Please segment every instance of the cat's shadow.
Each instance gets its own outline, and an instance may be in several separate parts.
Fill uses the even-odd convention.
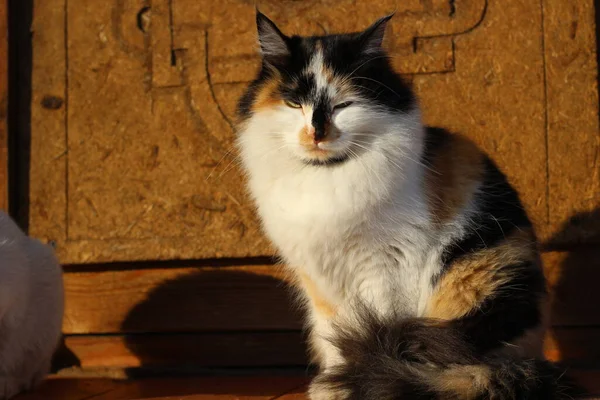
[[[125,371],[132,378],[153,375],[211,374],[217,372],[221,374],[255,373],[279,374],[285,371],[304,374],[307,365],[305,338],[302,332],[302,316],[286,283],[270,275],[253,273],[229,267],[220,267],[186,274],[166,282],[152,290],[145,301],[134,307],[127,316],[121,326],[121,331],[126,333],[126,348],[142,362],[140,368],[130,368]]]
[[[595,344],[600,336],[600,291],[598,287],[600,280],[600,208],[588,212],[578,213],[565,222],[555,235],[542,245],[544,252],[546,272],[552,298],[551,319],[556,350],[556,354],[565,365],[586,367],[600,360],[600,347]]]

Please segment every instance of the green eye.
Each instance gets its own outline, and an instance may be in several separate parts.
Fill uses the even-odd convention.
[[[286,100],[284,101],[287,106],[291,108],[300,108],[302,107],[301,104],[288,100]]]

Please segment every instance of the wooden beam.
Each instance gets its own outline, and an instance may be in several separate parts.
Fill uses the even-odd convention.
[[[96,375],[115,376],[115,371],[124,371],[140,367],[149,368],[156,371],[165,370],[174,370],[182,371],[213,367],[290,367],[307,365],[305,338],[300,331],[282,332],[273,331],[269,332],[245,332],[149,334],[90,336],[86,335],[66,336],[65,346],[79,361],[80,367],[74,370],[79,374],[90,370]],[[556,328],[549,333],[545,346],[545,354],[551,361],[559,361],[569,366],[586,368],[600,366],[600,328]],[[67,374],[73,375],[68,368],[72,366],[62,360],[66,358],[66,349],[63,354],[59,354],[58,359]]]
[[[294,302],[285,272],[275,265],[198,266],[191,262],[183,262],[144,269],[145,264],[137,264],[140,268],[97,270],[70,272],[68,267],[65,276],[66,307],[63,331],[68,334],[93,334],[232,331],[249,330],[299,330],[302,325],[302,316]],[[552,316],[554,326],[600,326],[600,314],[596,311],[600,300],[600,293],[597,289],[600,267],[600,249],[593,247],[579,247],[570,251],[544,253],[545,267],[553,297]]]
[[[302,366],[307,364],[304,339],[300,331],[294,332],[256,332],[189,334],[127,335],[89,336],[66,336],[65,341],[66,348],[79,360],[81,369],[124,369],[142,367],[157,369],[165,368],[182,370],[211,367],[265,367]]]
[[[64,277],[66,298],[64,332],[68,334],[191,332],[253,330],[299,330],[301,326],[301,317],[297,307],[292,305],[292,296],[285,284],[285,275],[279,267],[271,265],[256,266],[210,267],[180,267],[92,272],[67,272]]]

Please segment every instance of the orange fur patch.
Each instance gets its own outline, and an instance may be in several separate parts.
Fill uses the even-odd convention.
[[[434,291],[427,308],[425,316],[445,320],[453,320],[464,316],[480,305],[486,298],[490,296],[502,285],[508,282],[512,278],[510,271],[502,270],[505,266],[525,261],[539,262],[532,230],[519,230],[494,247],[483,250],[459,260],[453,264],[450,269],[441,279]]]
[[[327,319],[331,318],[336,314],[336,310],[335,306],[322,296],[321,292],[314,282],[307,274],[301,272],[298,273],[299,283],[310,302],[314,312]]]
[[[465,204],[469,200],[478,184],[482,179],[484,171],[484,155],[472,142],[465,138],[451,133],[447,144],[441,147],[432,155],[431,170],[427,170],[425,191],[428,195],[431,210],[438,222],[442,223],[451,219]]]
[[[314,147],[314,138],[313,136],[309,134],[308,130],[311,129],[306,125],[300,130],[299,135],[299,143],[303,146],[310,148]]]
[[[490,380],[491,372],[489,367],[485,365],[456,365],[449,368],[440,373],[435,379],[430,381],[435,385],[436,390],[440,392],[452,393],[454,395],[458,395],[461,400],[469,400],[477,398],[486,391],[490,384]]]
[[[257,111],[261,109],[270,108],[281,104],[282,100],[278,93],[278,89],[281,83],[281,81],[277,78],[273,78],[262,86],[259,90],[256,96],[256,99],[253,105],[253,111]]]

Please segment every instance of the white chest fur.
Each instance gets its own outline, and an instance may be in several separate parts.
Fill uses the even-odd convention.
[[[428,228],[430,220],[422,190],[422,168],[415,162],[399,163],[389,161],[390,155],[382,151],[367,152],[360,157],[335,166],[323,167],[306,166],[283,152],[273,152],[267,157],[262,156],[271,145],[268,137],[262,136],[260,140],[245,140],[242,147],[242,157],[250,179],[250,187],[266,232],[291,268],[300,269],[311,278],[328,301],[337,305],[350,303],[355,300],[366,301],[383,313],[393,311],[408,315],[418,315],[428,297],[431,278],[439,269],[439,255]],[[393,143],[388,143],[388,148],[396,149]],[[251,130],[243,135],[254,134]]]

